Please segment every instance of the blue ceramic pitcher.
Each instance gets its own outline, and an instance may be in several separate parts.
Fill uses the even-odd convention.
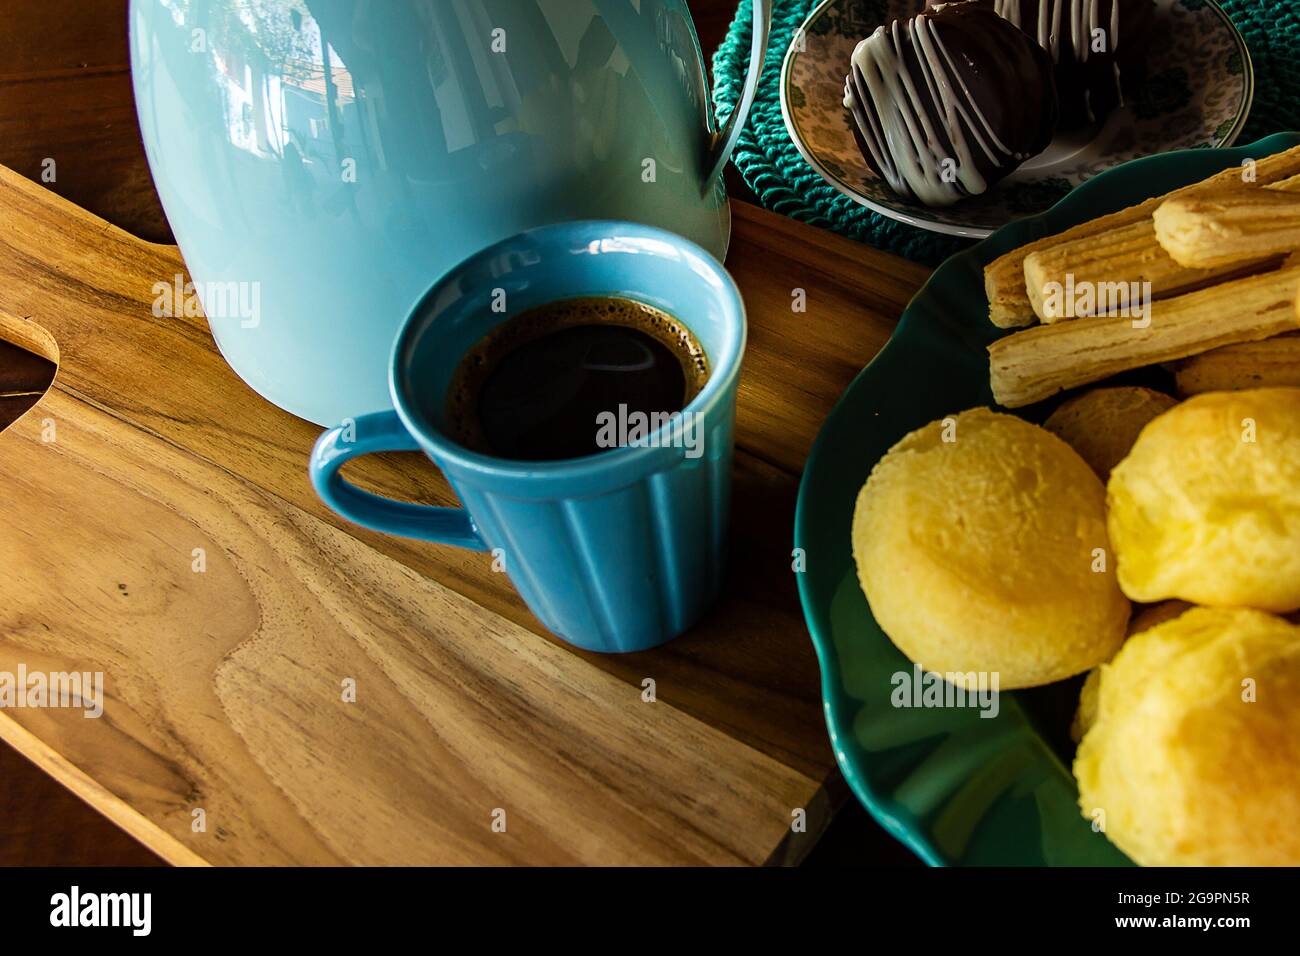
[[[747,91],[721,131],[713,124],[700,46],[684,0],[131,0],[132,67],[139,120],[155,183],[194,283],[178,292],[201,301],[221,352],[237,373],[262,396],[299,416],[327,426],[362,411],[390,408],[385,367],[397,326],[429,284],[465,256],[522,230],[551,222],[585,219],[625,219],[670,229],[722,258],[729,238],[729,215],[721,173],[752,101],[765,49],[771,0],[754,0],[756,25]],[[178,308],[175,277],[159,277],[160,304]]]

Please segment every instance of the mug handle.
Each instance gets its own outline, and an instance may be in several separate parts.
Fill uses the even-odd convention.
[[[749,67],[741,96],[722,129],[711,138],[704,168],[708,171],[704,184],[703,192],[708,193],[732,154],[756,96],[759,82],[762,75],[771,23],[773,5],[772,0],[753,0],[753,32]]]
[[[390,451],[420,451],[419,443],[407,430],[396,413],[390,410],[357,417],[352,425],[338,425],[324,432],[316,442],[310,459],[309,474],[315,490],[329,507],[352,522],[376,531],[482,551],[488,550],[465,509],[423,505],[391,499],[362,490],[343,478],[339,471],[348,460],[368,454]],[[348,427],[354,428],[355,436],[351,441],[344,437]]]

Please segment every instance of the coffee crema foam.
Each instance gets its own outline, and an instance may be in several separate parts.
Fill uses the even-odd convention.
[[[706,353],[692,332],[679,319],[648,304],[623,296],[593,296],[560,300],[530,309],[506,320],[484,336],[462,357],[451,379],[445,403],[444,416],[447,434],[460,444],[475,451],[497,454],[485,434],[478,404],[489,379],[511,353],[548,336],[570,329],[586,327],[626,328],[639,332],[658,342],[678,360],[685,389],[677,407],[661,409],[671,413],[684,408],[701,392],[711,373]]]

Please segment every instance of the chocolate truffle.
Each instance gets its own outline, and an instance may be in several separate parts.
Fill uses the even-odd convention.
[[[857,143],[870,167],[897,193],[932,206],[947,206],[965,197],[981,194],[1049,145],[1058,120],[1052,61],[1046,50],[983,2],[949,3],[879,28],[855,47],[845,86],[844,106],[852,112]]]
[[[1026,32],[1052,55],[1060,112],[1059,128],[1070,129],[1102,121],[1124,101],[1124,89],[1131,89],[1142,80],[1156,11],[1154,0],[967,0],[993,9],[999,15]],[[927,7],[938,8],[942,0],[927,0]]]

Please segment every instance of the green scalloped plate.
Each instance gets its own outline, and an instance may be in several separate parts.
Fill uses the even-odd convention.
[[[806,556],[806,571],[798,575],[801,601],[821,667],[824,705],[835,756],[854,793],[881,825],[931,865],[1129,865],[1129,861],[1079,814],[1067,729],[1080,681],[1001,694],[999,715],[988,720],[971,708],[893,708],[891,676],[912,666],[879,629],[858,584],[851,554],[850,527],[856,496],[876,461],[906,433],[953,412],[994,404],[988,384],[987,345],[1005,333],[988,322],[982,268],[1003,253],[1031,241],[1201,179],[1250,158],[1260,158],[1300,144],[1300,134],[1284,132],[1246,147],[1181,151],[1139,159],[1096,176],[1042,215],[1013,222],[976,246],[945,261],[910,303],[889,343],[848,388],[824,424],[807,463],[799,492],[794,543]],[[1040,421],[1045,408],[1028,408],[1024,417]]]

